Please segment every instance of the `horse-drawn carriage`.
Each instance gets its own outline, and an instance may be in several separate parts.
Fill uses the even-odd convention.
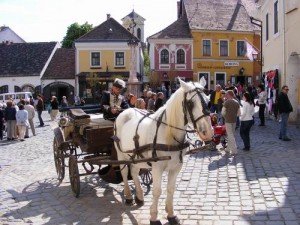
[[[141,169],[151,168],[152,176],[147,169],[146,182],[153,180],[153,200],[150,210],[150,225],[161,225],[158,216],[158,200],[162,192],[161,185],[162,173],[168,171],[168,188],[166,202],[167,219],[170,225],[180,225],[178,218],[174,215],[173,198],[177,176],[182,167],[184,155],[198,152],[202,150],[208,150],[213,147],[208,144],[195,149],[189,148],[191,144],[186,140],[187,133],[195,133],[204,142],[212,139],[214,132],[212,127],[207,104],[208,99],[204,92],[205,80],[201,78],[200,83],[189,83],[179,80],[181,86],[159,110],[151,114],[145,111],[132,108],[126,110],[119,115],[115,123],[105,120],[99,115],[88,115],[80,110],[70,110],[68,118],[63,118],[59,121],[60,126],[54,129],[54,156],[58,179],[63,180],[65,173],[65,158],[69,157],[69,172],[72,189],[77,198],[80,192],[80,176],[98,173],[103,180],[112,181],[116,181],[116,171],[120,172],[124,185],[124,193],[125,201],[130,204],[133,200],[128,183],[128,175],[132,176],[136,188],[135,199],[136,204],[143,204],[144,196],[139,177]],[[79,174],[78,164],[82,164],[85,173]],[[99,169],[94,171],[96,165]]]
[[[120,172],[120,165],[127,165],[133,162],[131,161],[118,161],[112,137],[113,137],[114,123],[111,121],[103,119],[103,115],[99,113],[92,114],[88,114],[80,108],[70,108],[68,111],[68,116],[60,119],[58,123],[59,126],[54,129],[54,133],[53,148],[55,165],[58,178],[61,182],[65,176],[65,168],[69,166],[69,174],[71,186],[75,196],[78,197],[80,193],[80,176],[99,174],[100,177],[107,182],[112,183],[120,183],[122,179]],[[140,170],[140,174],[143,184],[150,185],[152,180],[151,170]],[[81,164],[84,171],[84,173],[80,173],[80,168],[77,166]],[[164,160],[169,158],[164,158],[155,160]],[[66,162],[68,158],[68,164]]]

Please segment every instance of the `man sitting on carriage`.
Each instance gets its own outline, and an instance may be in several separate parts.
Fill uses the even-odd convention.
[[[117,117],[123,110],[128,108],[129,106],[123,95],[121,95],[121,92],[123,88],[125,88],[126,85],[124,81],[120,79],[116,78],[113,84],[111,91],[107,91],[103,93],[103,96],[102,96],[100,105],[103,112],[103,114],[104,118],[110,120],[114,121]]]

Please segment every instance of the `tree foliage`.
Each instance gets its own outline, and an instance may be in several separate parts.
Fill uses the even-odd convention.
[[[144,57],[144,75],[149,76],[150,74],[150,61],[148,52],[147,48],[145,48],[143,49]]]
[[[63,38],[62,45],[63,48],[72,48],[73,42],[73,41],[77,39],[83,35],[87,33],[93,29],[93,25],[86,22],[80,26],[77,22],[72,24],[67,28],[67,32],[65,37]]]

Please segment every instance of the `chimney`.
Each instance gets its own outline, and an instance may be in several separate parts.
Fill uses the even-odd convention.
[[[111,15],[109,14],[107,14],[107,20],[110,19]]]

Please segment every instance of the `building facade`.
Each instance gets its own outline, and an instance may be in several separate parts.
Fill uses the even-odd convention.
[[[206,88],[209,90],[214,89],[215,85],[218,84],[225,86],[229,83],[233,84],[256,85],[261,82],[260,67],[257,63],[253,61],[252,51],[257,53],[260,49],[260,34],[254,24],[251,23],[250,17],[250,13],[254,12],[255,4],[249,4],[252,2],[245,0],[230,0],[226,1],[210,0],[182,0],[177,3],[178,20],[160,32],[149,37],[148,39],[150,52],[151,69],[161,83],[178,76],[188,80],[199,81],[201,77],[205,77],[207,84]],[[167,57],[166,63],[163,61]]]
[[[278,93],[283,85],[288,85],[290,90],[289,93],[289,97],[295,111],[290,116],[290,121],[295,122],[299,122],[300,114],[300,46],[299,41],[300,35],[298,25],[300,22],[300,0],[294,0],[286,1],[282,0],[258,0],[259,8],[259,18],[262,22],[263,63],[263,70],[267,84],[277,76],[278,81],[278,85],[274,87]]]
[[[259,50],[260,46],[256,46],[255,37],[260,34],[255,33],[255,26],[250,22],[249,8],[253,5],[247,5],[242,0],[234,0],[222,1],[214,0],[210,1],[206,0],[182,0],[180,6],[180,15],[186,14],[194,43],[193,60],[194,80],[198,80],[203,76],[207,79],[208,89],[213,89],[217,83],[225,87],[229,82],[232,84],[239,84],[248,85],[260,83],[260,76],[256,76],[258,72],[252,59],[252,52],[248,52],[253,49]]]
[[[140,80],[142,75],[142,51],[139,43],[141,42],[128,30],[107,14],[107,20],[92,30],[75,41],[75,62],[76,66],[75,71],[76,75],[75,84],[75,91],[80,97],[84,97],[87,101],[95,103],[99,102],[103,91],[110,89],[115,78],[120,78],[126,81],[129,79],[132,53],[131,49],[127,43],[132,39],[137,45],[134,51],[136,57],[135,60],[135,68],[137,79]]]
[[[6,43],[4,44],[15,43],[26,43],[20,36],[13,31],[10,27],[6,26],[1,26],[0,29],[0,43]]]
[[[41,79],[54,54],[56,50],[59,46],[59,43],[55,42],[39,42],[35,43],[12,43],[4,44],[0,45],[0,93],[16,92],[25,91],[30,91],[34,96],[38,94],[43,94],[43,87]]]
[[[193,40],[188,27],[188,23],[187,19],[184,15],[169,26],[161,31],[153,35],[148,38],[149,51],[150,65],[150,70],[151,72],[149,80],[152,88],[159,90],[161,86],[165,86],[167,90],[167,96],[177,89],[176,77],[179,77],[184,80],[189,81],[193,80]]]

